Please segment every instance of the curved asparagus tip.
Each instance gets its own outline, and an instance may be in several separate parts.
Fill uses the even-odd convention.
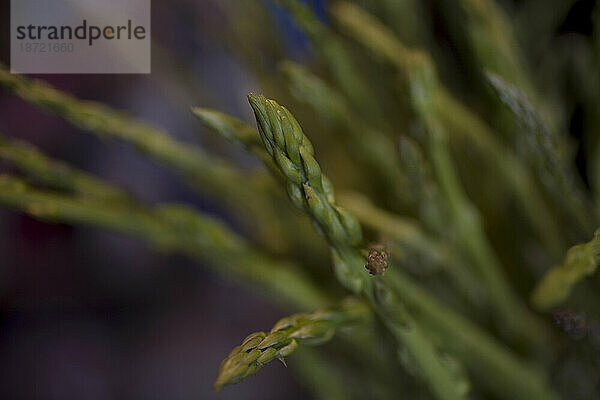
[[[282,319],[275,324],[269,333],[261,332],[253,333],[246,337],[240,346],[235,347],[221,364],[214,386],[215,391],[221,390],[224,386],[234,384],[259,371],[266,364],[274,359],[279,359],[286,367],[285,358],[294,352],[300,344],[313,345],[318,345],[328,341],[333,337],[337,329],[362,321],[370,314],[368,307],[361,301],[352,298],[344,301],[339,308],[318,311],[311,313],[300,313]]]
[[[597,269],[600,264],[600,228],[595,231],[593,239],[587,243],[575,245],[568,250],[562,264],[553,268],[546,273],[534,289],[531,295],[531,301],[534,307],[541,311],[546,311],[564,302],[570,295],[575,285],[588,276],[592,275]]]
[[[317,224],[324,235],[329,241],[335,244],[356,246],[362,242],[362,232],[359,222],[335,203],[335,197],[332,184],[322,171],[320,166],[314,156],[314,150],[312,144],[303,132],[298,122],[288,110],[274,101],[257,94],[249,94],[248,99],[255,115],[259,132],[267,151],[286,178],[288,194],[294,205],[308,213]]]

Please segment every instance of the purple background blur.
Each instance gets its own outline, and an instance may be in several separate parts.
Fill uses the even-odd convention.
[[[0,211],[0,399],[165,399],[305,399],[311,397],[293,381],[290,372],[277,362],[242,383],[216,394],[211,389],[221,359],[251,331],[267,329],[286,313],[244,289],[217,278],[211,270],[180,257],[160,255],[141,242],[98,230],[46,224],[17,213]],[[244,99],[247,91],[260,90],[216,36],[215,28],[235,31],[213,1],[152,1],[153,74],[149,75],[47,75],[39,77],[81,98],[103,101],[166,129],[181,140],[199,142],[209,149],[227,154],[233,151],[201,129],[188,110],[192,104],[216,107],[248,120],[250,115]],[[126,146],[113,141],[103,142],[13,97],[0,92],[0,133],[30,142],[52,156],[64,160],[122,186],[146,202],[186,202],[226,220],[223,211],[209,199],[191,192],[176,176],[152,164]],[[173,52],[190,71],[202,93],[169,77],[179,72],[177,64],[167,68],[155,54],[156,45]],[[303,40],[280,12],[270,6],[296,59],[309,53]],[[9,0],[0,1],[0,60],[8,65]],[[251,159],[239,154],[240,163],[252,163]]]

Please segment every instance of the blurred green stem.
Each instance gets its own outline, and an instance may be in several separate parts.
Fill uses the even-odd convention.
[[[370,122],[381,128],[385,120],[377,100],[370,95],[370,86],[358,70],[343,39],[321,22],[307,5],[298,0],[273,0],[288,12],[296,24],[308,37],[321,58],[325,63],[332,78],[354,107]]]
[[[216,200],[231,211],[247,232],[252,234],[260,244],[278,253],[282,253],[297,243],[296,231],[287,229],[286,223],[289,218],[299,220],[291,212],[286,200],[263,174],[245,174],[227,162],[208,154],[193,144],[179,142],[163,131],[99,103],[81,100],[55,89],[41,81],[30,80],[21,76],[11,74],[0,64],[0,86],[27,101],[59,116],[85,131],[89,131],[102,138],[106,137],[119,139],[129,144],[143,154],[181,175],[193,188]],[[314,246],[314,237],[305,232],[304,240]],[[272,207],[263,207],[267,202]]]
[[[347,192],[339,196],[340,203],[359,219],[362,225],[372,228],[386,237],[399,243],[404,243],[442,267],[454,281],[465,297],[478,307],[485,301],[485,295],[481,289],[481,282],[473,276],[455,251],[450,247],[430,236],[414,221],[399,216],[378,208],[369,201],[367,197],[360,194]]]
[[[478,210],[471,204],[463,189],[448,150],[447,137],[440,114],[443,110],[438,101],[440,94],[444,92],[437,80],[435,69],[428,56],[424,53],[406,48],[394,38],[392,34],[376,20],[357,7],[349,3],[338,2],[332,10],[337,19],[361,42],[381,56],[395,64],[409,81],[413,109],[426,129],[429,154],[435,175],[449,204],[462,249],[477,269],[489,293],[490,303],[499,314],[504,322],[503,327],[508,328],[509,333],[519,339],[523,339],[543,353],[547,348],[546,339],[539,337],[545,330],[538,320],[529,312],[510,286],[486,236]],[[529,202],[530,198],[522,200]]]
[[[600,228],[595,233],[593,238],[590,242],[573,246],[568,251],[562,264],[553,268],[545,274],[534,290],[531,297],[532,304],[539,310],[547,311],[563,302],[567,299],[575,285],[584,278],[594,273],[600,263]]]
[[[149,209],[131,205],[110,204],[90,199],[84,199],[35,189],[16,178],[4,174],[0,178],[0,205],[19,210],[45,221],[87,225],[111,230],[143,239],[163,251],[183,253],[202,262],[206,262],[215,267],[216,271],[245,285],[249,284],[296,308],[317,308],[331,302],[330,298],[314,285],[306,275],[293,264],[276,260],[255,250],[240,237],[212,218],[195,212],[186,207],[172,205]]]
[[[428,331],[435,335],[446,348],[456,354],[465,364],[473,376],[477,378],[477,382],[486,387],[490,392],[507,400],[554,400],[558,399],[557,395],[550,389],[545,378],[541,373],[513,355],[509,349],[499,344],[467,319],[445,307],[414,283],[398,269],[394,269],[389,276],[390,282],[402,299]]]
[[[42,183],[54,189],[63,190],[85,198],[89,198],[101,201],[124,202],[130,201],[129,195],[124,191],[106,183],[91,175],[73,168],[66,164],[49,158],[27,143],[10,140],[0,136],[0,161],[13,166],[22,172]]]
[[[491,169],[498,173],[503,183],[513,192],[539,236],[548,244],[548,248],[563,248],[562,236],[554,217],[539,193],[535,182],[519,159],[514,156],[510,150],[502,146],[486,123],[451,95],[444,87],[439,86],[435,97],[430,100],[437,105],[437,114],[440,121],[452,134],[449,138],[454,140],[455,136],[466,138],[480,150],[490,162]],[[332,9],[333,15],[348,32],[358,41],[371,50],[385,61],[394,64],[405,78],[417,64],[426,65],[435,74],[433,65],[429,65],[429,57],[421,51],[407,48],[376,20],[357,7],[345,2],[337,2]]]

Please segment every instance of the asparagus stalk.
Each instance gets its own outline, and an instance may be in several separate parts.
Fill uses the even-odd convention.
[[[126,202],[130,200],[129,196],[125,191],[108,184],[89,174],[78,170],[60,161],[49,158],[34,147],[26,143],[7,139],[0,136],[0,161],[13,166],[22,172],[42,183],[52,188],[72,193],[85,198],[118,202]]]
[[[438,399],[467,399],[464,385],[459,384],[450,370],[443,365],[435,348],[416,322],[398,300],[396,294],[388,286],[384,277],[370,278],[364,267],[364,260],[358,248],[362,245],[362,234],[360,225],[355,218],[336,204],[333,186],[324,174],[315,158],[312,145],[293,116],[289,111],[272,100],[268,100],[262,96],[251,94],[249,100],[255,114],[259,131],[265,147],[287,179],[287,191],[293,203],[311,217],[322,234],[328,241],[332,249],[335,273],[340,283],[356,294],[362,293],[369,301],[399,345],[406,347],[422,376]]]

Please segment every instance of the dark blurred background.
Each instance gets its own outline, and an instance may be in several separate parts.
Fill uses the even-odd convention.
[[[0,211],[0,399],[165,399],[305,399],[310,397],[283,366],[276,362],[242,384],[226,388],[221,394],[212,393],[212,383],[222,358],[250,332],[267,329],[287,313],[241,287],[217,278],[211,270],[181,257],[160,255],[139,241],[97,230],[46,224],[17,213]],[[47,75],[38,77],[81,98],[105,102],[165,129],[182,141],[193,141],[249,167],[255,161],[202,131],[188,110],[191,105],[211,106],[251,122],[246,93],[263,89],[236,51],[244,47],[244,25],[230,15],[239,7],[265,6],[272,21],[272,36],[278,38],[287,58],[311,63],[311,48],[282,11],[266,1],[218,0],[152,0],[153,72],[149,75]],[[82,133],[60,119],[49,116],[20,100],[0,93],[0,133],[35,144],[51,156],[64,160],[122,186],[147,203],[185,202],[228,221],[227,216],[211,198],[192,193],[180,180],[117,142],[102,143],[94,136]],[[591,34],[590,14],[595,1],[577,0],[556,35],[571,32]],[[0,0],[0,61],[9,64],[9,0]],[[275,68],[273,57],[258,50],[254,57],[266,71]],[[576,108],[571,115],[571,134],[580,135],[581,117]],[[311,1],[320,16],[326,21],[323,1]],[[519,2],[505,1],[501,3],[509,9],[519,6]]]
[[[267,328],[287,313],[248,291],[216,277],[211,270],[180,257],[160,255],[141,242],[98,230],[46,224],[20,214],[0,211],[0,399],[204,399],[251,399],[308,398],[279,362],[244,384],[214,394],[211,387],[221,360],[247,333]],[[181,140],[201,142],[200,127],[189,111],[191,105],[213,106],[250,120],[245,94],[260,90],[222,41],[216,28],[235,32],[225,14],[236,2],[220,6],[218,1],[152,1],[152,5],[153,73],[149,75],[50,75],[38,76],[59,88],[84,99],[102,101],[164,128]],[[61,119],[49,116],[20,100],[0,93],[0,131],[8,137],[17,137],[40,147],[48,154],[99,175],[122,186],[146,202],[187,202],[202,210],[227,218],[211,200],[191,192],[180,180],[117,142],[103,143],[91,135],[83,134]],[[9,0],[1,0],[1,62],[9,65]],[[284,20],[292,48],[306,46]],[[243,164],[253,162],[250,157],[242,157]]]

